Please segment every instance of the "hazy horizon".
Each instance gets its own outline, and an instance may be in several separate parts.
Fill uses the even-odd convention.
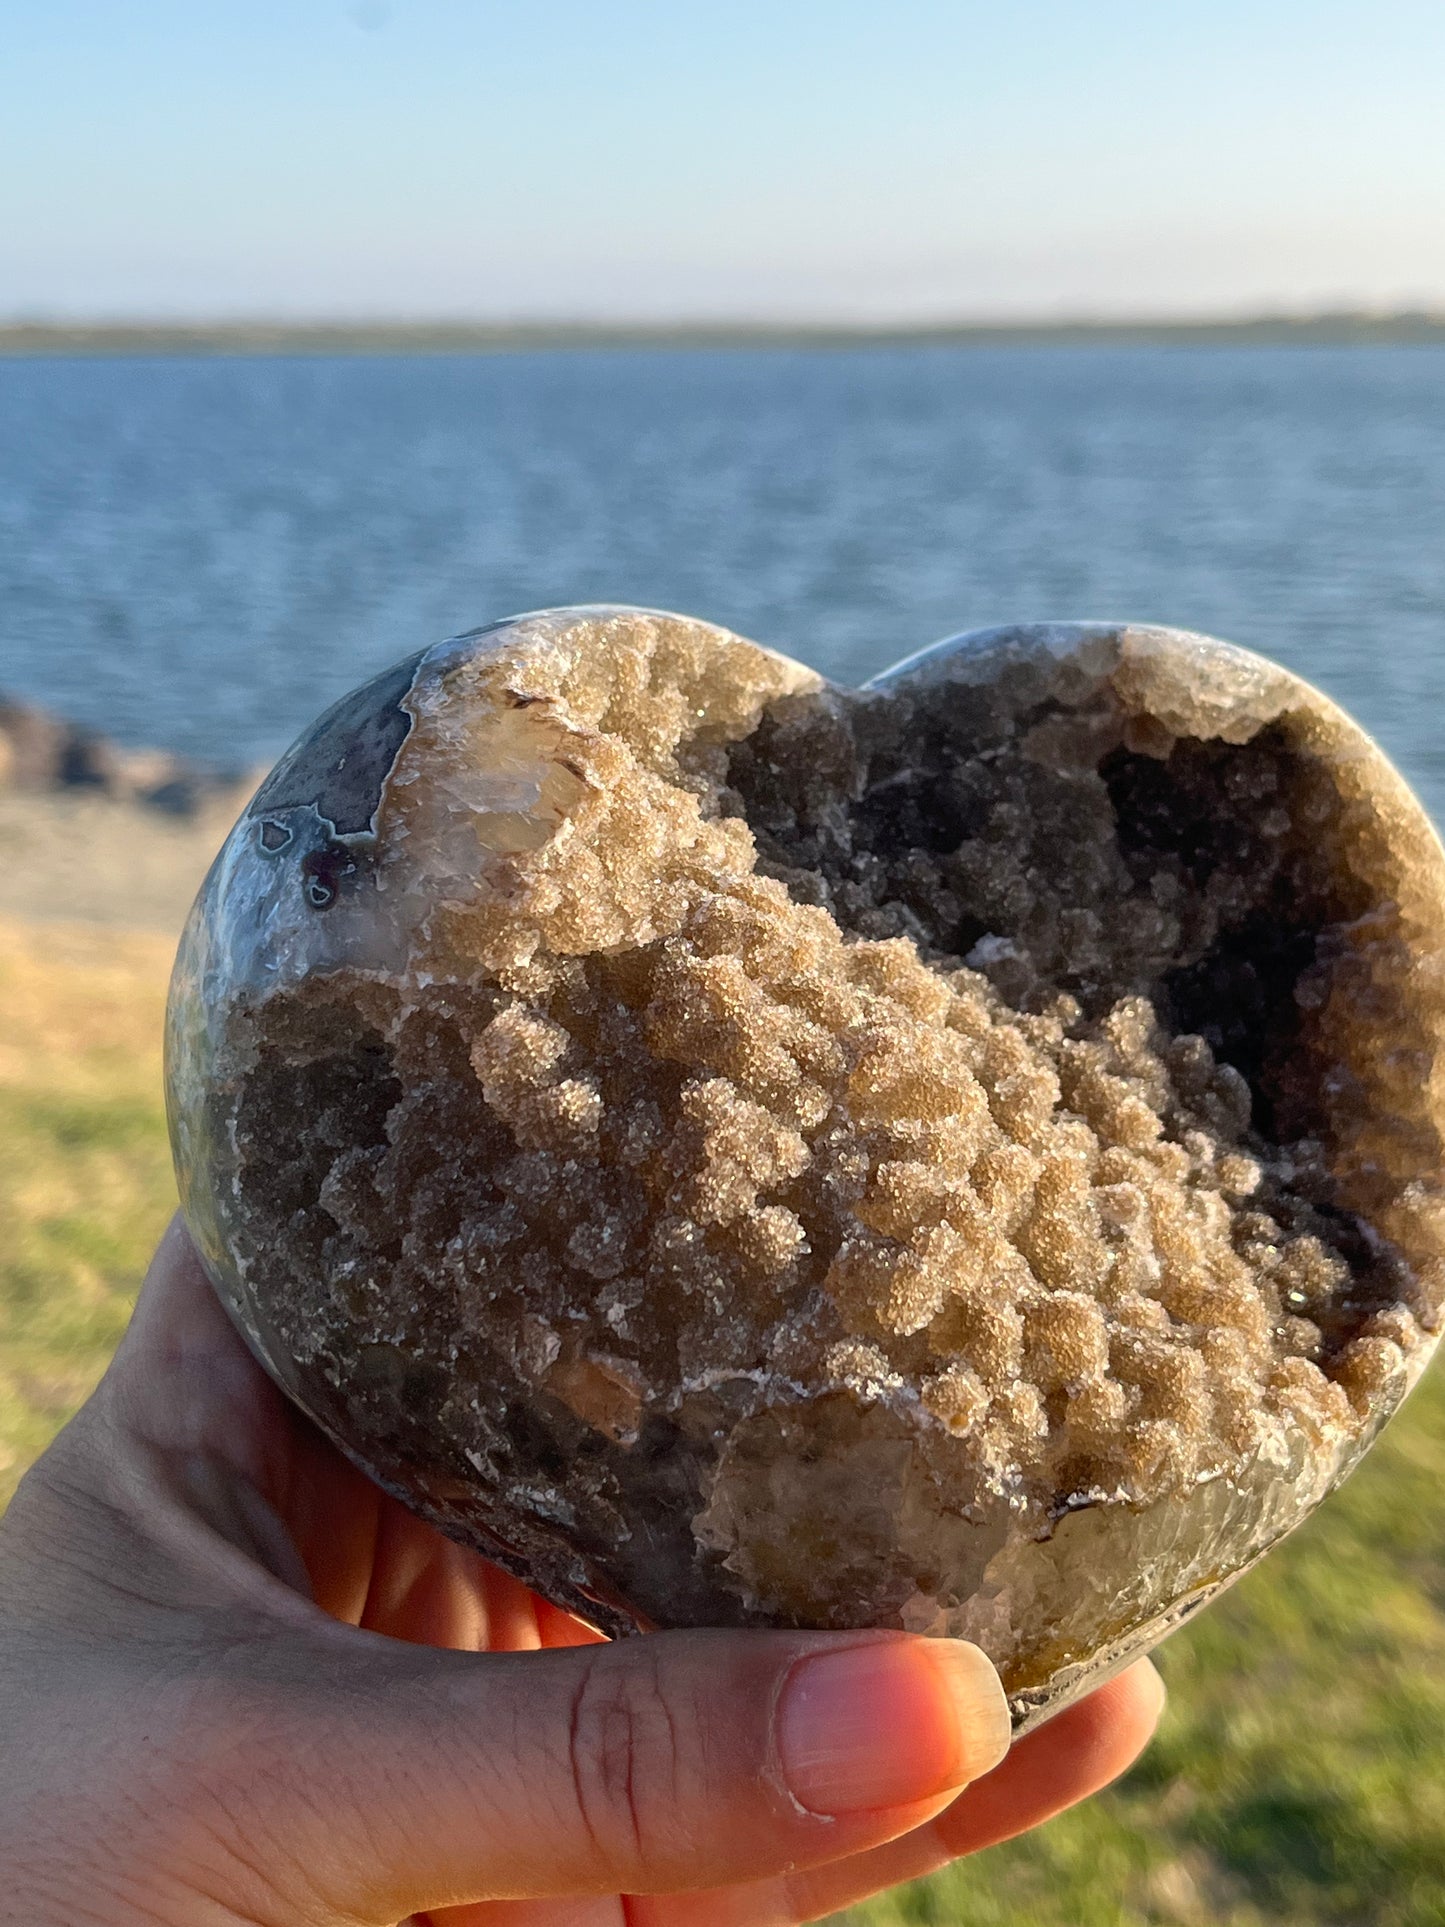
[[[825,311],[792,314],[688,312],[594,316],[581,312],[555,314],[413,311],[215,312],[0,310],[0,330],[259,331],[476,330],[480,332],[612,332],[667,333],[777,331],[860,332],[989,332],[1150,328],[1307,327],[1319,323],[1382,324],[1414,321],[1445,329],[1445,298],[1434,303],[1335,305],[1239,304],[1207,310],[1197,306],[1187,308],[973,312],[948,311],[889,320]]]

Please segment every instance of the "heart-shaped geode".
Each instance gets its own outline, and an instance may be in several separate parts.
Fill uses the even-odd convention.
[[[651,1625],[895,1626],[975,1638],[999,1664],[1021,1723],[1041,1716],[1155,1640],[1295,1524],[1349,1468],[1424,1365],[1441,1315],[1445,858],[1421,809],[1374,745],[1328,700],[1264,660],[1198,635],[1091,624],[991,630],[948,642],[855,692],[703,622],[602,607],[529,615],[428,649],[346,698],[299,741],[258,793],[204,885],[176,965],[168,1046],[173,1135],[186,1213],[219,1291],[271,1373],[362,1467],[428,1517],[609,1632]]]

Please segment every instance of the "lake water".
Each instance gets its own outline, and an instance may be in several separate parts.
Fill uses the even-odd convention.
[[[1365,721],[1445,820],[1445,350],[1029,348],[825,351],[574,352],[455,358],[27,360],[0,361],[0,685],[118,735],[232,763],[267,758],[343,688],[419,645],[513,611],[574,601],[624,600],[704,615],[854,681],[941,635],[997,621],[1049,617],[1135,618],[1210,630],[1274,655],[1322,685]]]

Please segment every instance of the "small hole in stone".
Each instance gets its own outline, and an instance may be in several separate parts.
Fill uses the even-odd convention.
[[[288,847],[293,839],[293,832],[286,824],[272,820],[265,820],[259,826],[258,839],[261,849],[269,854],[276,854]]]

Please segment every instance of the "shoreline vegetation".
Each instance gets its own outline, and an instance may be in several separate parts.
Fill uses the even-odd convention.
[[[701,321],[643,323],[429,321],[425,320],[73,321],[18,319],[0,322],[0,358],[194,356],[484,355],[543,351],[833,349],[936,347],[1196,347],[1445,345],[1445,311],[1346,311],[1167,319],[1135,318],[940,322],[909,324],[850,324]]]

